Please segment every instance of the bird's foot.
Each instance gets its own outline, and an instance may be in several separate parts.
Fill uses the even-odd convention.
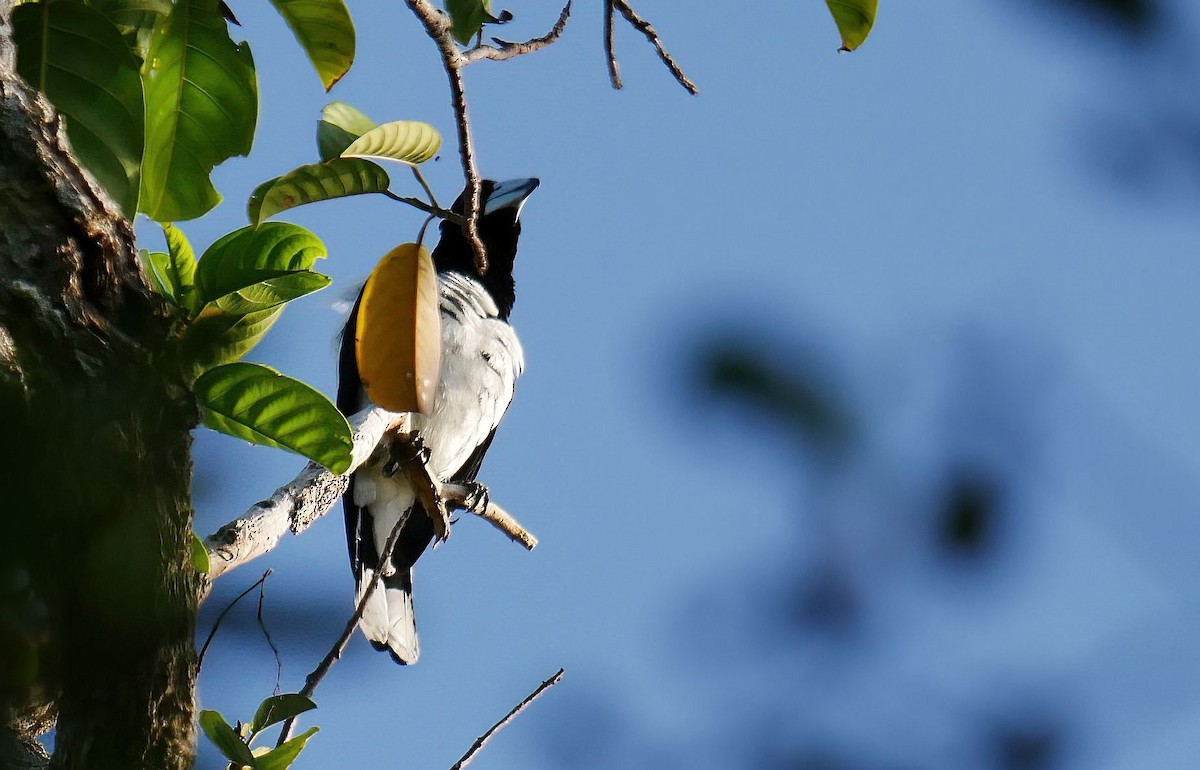
[[[393,477],[406,463],[418,461],[423,465],[427,464],[431,456],[430,451],[419,434],[414,433],[409,435],[405,441],[393,441],[389,448],[388,459],[384,464],[380,473],[387,478]]]
[[[462,499],[465,509],[477,514],[481,513],[487,509],[490,503],[490,498],[488,488],[483,484],[477,481],[472,480],[468,481],[458,482],[466,491]]]

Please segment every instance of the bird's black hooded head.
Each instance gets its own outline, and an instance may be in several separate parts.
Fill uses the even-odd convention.
[[[521,227],[519,216],[523,203],[540,183],[535,177],[498,182],[483,179],[481,186],[481,214],[478,228],[488,256],[488,271],[481,276],[476,268],[473,252],[459,225],[449,221],[442,221],[440,241],[431,255],[437,272],[457,272],[475,279],[482,283],[495,300],[502,318],[507,318],[515,302],[515,287],[513,269]],[[452,211],[463,214],[465,191],[454,203]]]

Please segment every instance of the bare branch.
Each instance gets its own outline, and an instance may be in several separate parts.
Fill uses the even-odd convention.
[[[650,23],[644,19],[624,0],[606,0],[606,48],[610,64],[610,78],[616,71],[616,63],[612,47],[611,32],[611,7],[615,7],[632,26],[644,35],[655,48],[660,59],[683,88],[693,95],[699,94],[697,86],[689,79],[680,66],[663,45],[658,33]],[[613,84],[614,88],[621,88],[619,75],[616,75]]]
[[[351,417],[354,442],[351,466],[346,475],[337,476],[316,463],[309,463],[295,479],[275,491],[270,498],[255,504],[239,518],[225,525],[204,541],[210,556],[210,569],[206,576],[209,584],[219,576],[272,550],[286,532],[300,533],[331,509],[349,485],[348,474],[368,459],[388,428],[398,421],[400,415],[373,406]]]
[[[272,569],[268,568],[258,580],[253,583],[235,598],[220,612],[208,634],[197,656],[196,668],[197,672],[201,671],[207,651],[227,613],[243,598],[256,588],[264,585],[266,580],[272,573]]]
[[[619,67],[615,53],[614,18],[615,12],[613,0],[604,0],[604,46],[611,85],[616,91],[624,87],[620,76]]]
[[[462,758],[453,766],[450,770],[461,770],[467,766],[494,735],[506,726],[548,689],[561,681],[565,670],[560,668],[556,673],[542,683],[506,715],[482,735],[475,742]]]
[[[502,61],[538,51],[554,43],[560,37],[566,26],[571,10],[571,0],[568,0],[555,24],[547,34],[521,43],[516,43],[493,38],[497,46],[481,45],[467,52],[466,57],[468,63],[486,59],[498,61]]]
[[[398,202],[404,203],[432,215],[455,222],[461,226],[465,223],[464,217],[454,212],[426,202],[416,198],[397,195],[389,190],[385,190],[381,193],[389,198]]]

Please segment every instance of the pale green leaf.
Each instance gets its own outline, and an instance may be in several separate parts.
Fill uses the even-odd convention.
[[[287,741],[283,744],[260,756],[256,760],[256,770],[286,770],[294,761],[307,742],[320,729],[315,726],[303,733]]]
[[[344,0],[271,0],[272,4],[285,20],[317,71],[326,90],[330,90],[349,70],[354,60],[356,41],[355,29]]]
[[[227,234],[209,247],[200,260],[196,274],[196,285],[202,302],[211,302],[224,296],[286,273],[311,269],[317,259],[326,257],[325,245],[311,232],[297,225],[281,222],[268,222],[257,226],[248,226]]]
[[[190,540],[190,559],[193,569],[202,574],[208,573],[211,567],[209,554],[203,540],[193,531]]]
[[[206,735],[225,757],[231,761],[236,767],[249,766],[254,767],[256,761],[248,745],[242,740],[219,712],[211,710],[201,710],[199,717],[199,724]]]
[[[177,305],[177,293],[176,286],[171,282],[170,259],[168,254],[161,252],[150,252],[145,249],[139,249],[139,258],[156,292],[172,303]]]
[[[344,102],[334,101],[323,108],[321,118],[318,122],[317,139],[319,154],[323,161],[328,161],[339,157],[358,137],[376,127],[377,124],[360,111]]]
[[[30,85],[45,93],[65,120],[68,137],[78,158],[128,216],[132,217],[138,206],[139,176],[143,155],[143,94],[136,61],[116,27],[100,12],[82,3],[61,1],[26,4],[15,8],[12,15],[13,36],[18,49],[17,70]]]
[[[875,20],[878,0],[825,0],[834,19],[842,39],[842,51],[854,51],[866,40],[872,29]]]
[[[194,383],[194,392],[201,406],[204,425],[213,429],[256,444],[288,449],[322,465],[334,473],[342,473],[349,469],[353,444],[350,425],[329,399],[311,387],[265,366],[242,362],[220,366],[203,373]]]
[[[336,158],[327,162],[303,166],[259,185],[249,199],[247,209],[250,220],[254,225],[277,213],[303,204],[360,194],[385,192],[389,186],[389,178],[385,170],[369,160],[354,158]]]
[[[441,144],[440,134],[432,125],[418,121],[394,121],[379,125],[363,134],[341,153],[342,157],[360,157],[392,160],[411,165],[417,165],[426,161],[435,156]]]
[[[255,734],[270,726],[284,721],[305,712],[316,708],[316,704],[309,698],[297,693],[285,693],[269,697],[261,702],[250,725],[251,734]]]
[[[213,208],[221,199],[210,180],[212,169],[233,155],[246,155],[250,149],[256,124],[258,95],[255,71],[248,44],[235,44],[229,36],[226,23],[211,0],[177,0],[166,20],[155,28],[143,73],[147,130],[139,209],[156,221],[178,221],[198,217]]]

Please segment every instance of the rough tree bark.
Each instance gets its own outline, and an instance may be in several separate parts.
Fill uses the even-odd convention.
[[[0,766],[37,766],[45,762],[30,739],[57,721],[52,768],[190,768],[194,758],[194,623],[197,579],[187,560],[191,528],[189,432],[197,416],[171,348],[172,319],[147,285],[137,262],[131,225],[74,161],[52,108],[16,76],[9,24],[11,0],[0,0],[0,491],[0,751]]]

